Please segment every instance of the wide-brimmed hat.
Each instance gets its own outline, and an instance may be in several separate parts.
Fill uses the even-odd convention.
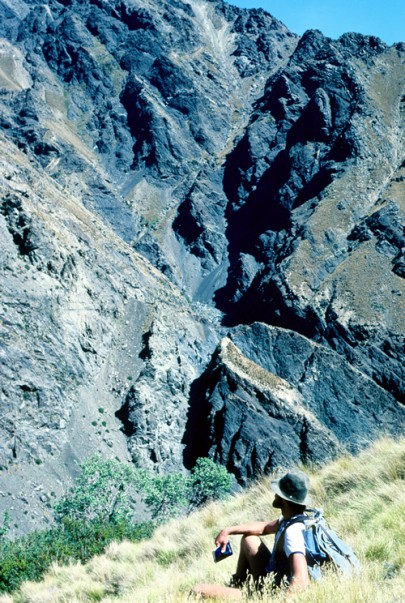
[[[311,500],[308,494],[309,484],[309,479],[305,473],[301,471],[297,471],[293,472],[289,472],[279,479],[271,481],[271,489],[283,499],[297,504],[304,505],[311,503]]]

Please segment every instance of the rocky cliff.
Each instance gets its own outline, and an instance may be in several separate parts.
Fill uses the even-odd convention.
[[[379,39],[350,33],[334,41],[313,30],[299,38],[263,10],[240,10],[219,0],[37,0],[0,0],[0,162],[1,328],[0,507],[11,509],[20,530],[48,521],[49,506],[81,459],[96,452],[163,471],[192,466],[198,456],[208,455],[229,467],[241,484],[264,471],[299,462],[321,462],[343,448],[353,452],[381,434],[402,432],[405,424],[403,350],[404,298],[404,44],[389,47]]]

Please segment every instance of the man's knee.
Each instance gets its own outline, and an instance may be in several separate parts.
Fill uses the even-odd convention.
[[[271,557],[270,551],[258,536],[247,536],[242,538],[241,543],[241,548],[242,556],[245,560],[248,569],[248,573],[252,575],[255,580],[262,576],[266,576],[266,570]]]
[[[249,555],[256,555],[260,548],[262,544],[261,540],[258,536],[252,535],[243,535],[241,541],[241,547],[244,552]]]

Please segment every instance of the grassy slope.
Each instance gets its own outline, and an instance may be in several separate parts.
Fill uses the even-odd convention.
[[[268,487],[268,480],[264,479],[244,493],[222,504],[214,503],[187,518],[174,521],[159,529],[151,540],[139,544],[125,543],[110,545],[105,555],[95,558],[85,566],[54,567],[41,583],[25,583],[20,590],[12,596],[0,596],[0,603],[45,603],[91,601],[131,603],[156,602],[178,603],[193,600],[189,593],[192,586],[199,582],[226,582],[234,569],[235,557],[214,565],[211,552],[215,535],[223,526],[255,519],[272,519],[278,514],[271,506],[272,497]],[[361,559],[363,570],[360,578],[351,580],[330,574],[319,584],[313,584],[306,592],[293,599],[301,603],[395,603],[405,602],[405,439],[398,442],[382,440],[356,458],[344,457],[311,475],[314,503],[324,508],[325,513],[334,529],[351,544]],[[234,549],[238,550],[239,537],[232,537]],[[272,537],[267,537],[268,546],[272,544]]]

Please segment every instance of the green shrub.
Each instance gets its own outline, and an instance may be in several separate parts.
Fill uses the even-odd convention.
[[[33,532],[26,536],[15,541],[0,541],[0,592],[9,592],[16,589],[25,580],[38,581],[54,560],[64,565],[71,560],[85,562],[94,556],[102,553],[107,545],[113,541],[121,541],[125,539],[135,541],[150,537],[154,528],[152,522],[133,524],[123,521],[115,523],[111,522],[89,522],[73,520],[65,518],[60,524],[53,528],[46,530]]]
[[[10,527],[10,521],[11,521],[9,512],[5,511],[3,514],[3,518],[2,525],[0,525],[0,543],[4,537],[8,532]]]
[[[161,522],[185,512],[188,502],[187,498],[188,492],[188,482],[186,476],[178,472],[165,475],[159,475],[149,474],[141,485],[143,497],[146,504],[151,513],[153,519]]]
[[[135,509],[134,496],[145,478],[143,470],[137,470],[128,465],[115,460],[105,460],[98,456],[93,456],[82,463],[80,472],[73,485],[54,507],[56,520],[60,521],[65,517],[73,520],[105,522],[118,522],[124,519],[129,519]]]
[[[189,503],[191,511],[209,501],[223,499],[231,492],[232,484],[232,475],[228,472],[224,466],[216,464],[209,458],[199,458],[191,473],[188,484],[189,494]]]
[[[153,519],[163,521],[168,519],[193,510],[212,500],[222,499],[231,492],[232,482],[232,476],[223,466],[215,464],[210,458],[199,458],[189,476],[176,472],[165,475],[158,475],[145,472],[140,484],[141,493]]]
[[[199,458],[189,476],[177,472],[161,475],[114,460],[105,460],[98,456],[92,456],[81,465],[81,471],[74,484],[55,506],[55,513],[57,521],[67,518],[86,521],[116,522],[124,519],[130,520],[136,509],[137,503],[141,497],[148,509],[152,518],[160,522],[194,509],[211,500],[224,498],[231,491],[232,477],[224,467],[216,464],[209,458]]]

